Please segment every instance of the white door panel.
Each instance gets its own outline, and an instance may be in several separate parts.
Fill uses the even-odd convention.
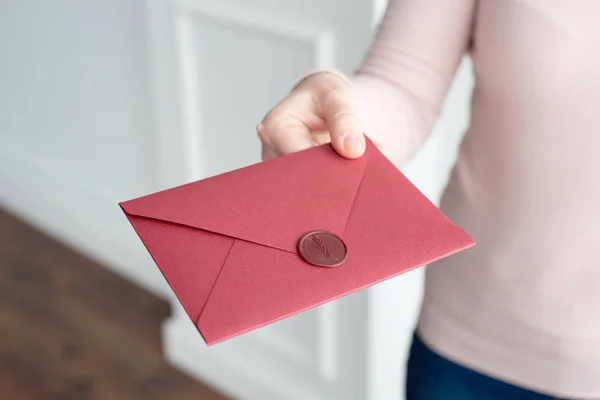
[[[179,1],[153,0],[148,2],[150,46],[153,63],[158,143],[171,143],[158,149],[163,165],[165,187],[210,176],[260,161],[260,146],[254,128],[272,106],[282,99],[301,75],[315,68],[337,67],[349,71],[358,64],[368,43],[372,25],[370,5],[364,1],[209,1]],[[366,394],[365,351],[365,293],[309,311],[207,349],[184,313],[180,312],[167,327],[166,349],[172,361],[192,373],[205,377],[209,374],[215,383],[225,390],[248,399],[364,399]],[[214,374],[214,364],[220,364],[226,372]],[[252,376],[252,389],[244,381],[243,376]]]
[[[349,72],[358,65],[370,40],[371,28],[371,14],[368,0],[345,2],[340,0],[318,1],[287,0],[283,1],[250,1],[148,0],[149,41],[151,53],[159,147],[164,187],[209,176],[260,161],[260,149],[254,128],[269,109],[280,100],[301,75],[314,68],[338,67]]]

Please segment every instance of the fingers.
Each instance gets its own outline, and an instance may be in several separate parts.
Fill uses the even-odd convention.
[[[257,132],[263,144],[263,157],[273,158],[278,156],[295,152],[309,148],[315,145],[311,139],[310,131],[312,126],[319,125],[318,117],[309,115],[316,113],[310,111],[310,105],[306,103],[307,99],[299,98],[295,96],[284,101],[268,113],[261,123],[257,127]]]
[[[337,77],[330,74],[320,74],[307,79],[285,99],[272,110],[268,114],[256,129],[263,145],[263,160],[303,150],[313,146],[330,142],[336,151],[342,156],[353,159],[363,155],[366,148],[365,138],[359,122],[355,95],[348,84]]]
[[[358,158],[364,154],[366,144],[362,129],[358,117],[356,99],[354,94],[349,87],[341,87],[323,93],[319,100],[321,112],[331,136],[331,142],[333,146],[340,155],[349,158]]]
[[[279,157],[280,155],[269,146],[263,143],[262,146],[262,152],[261,157],[263,161],[266,161],[275,158]]]

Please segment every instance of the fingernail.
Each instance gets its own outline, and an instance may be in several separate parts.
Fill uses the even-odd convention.
[[[344,149],[352,155],[362,155],[365,147],[364,141],[358,136],[350,136],[344,139]]]

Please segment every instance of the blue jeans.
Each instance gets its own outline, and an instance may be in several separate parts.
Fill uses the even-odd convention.
[[[554,398],[496,380],[459,365],[439,355],[431,350],[415,335],[411,346],[407,369],[406,400],[557,400]]]

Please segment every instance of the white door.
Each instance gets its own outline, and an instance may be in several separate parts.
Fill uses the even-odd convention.
[[[268,110],[282,98],[301,75],[315,68],[337,67],[349,72],[358,65],[370,41],[372,30],[373,8],[368,0],[228,0],[214,1],[192,0],[153,0],[148,2],[149,31],[158,133],[163,186],[168,186],[217,174],[259,161],[260,149],[254,128]],[[207,349],[202,345],[197,332],[181,308],[166,328],[166,348],[172,362],[190,372],[211,380],[229,392],[242,398],[268,400],[299,399],[365,399],[367,387],[366,332],[366,309],[365,293],[332,303]]]
[[[117,206],[117,202],[257,162],[261,151],[253,128],[300,76],[311,69],[334,66],[349,73],[358,65],[371,40],[373,28],[385,5],[383,0],[33,0],[1,0],[0,5],[0,203],[155,293],[171,298],[176,314],[164,325],[165,353],[174,364],[243,400],[400,400],[404,361],[420,298],[422,271],[415,271],[361,292],[207,349]],[[464,68],[450,95],[450,107],[424,152],[404,172],[434,201],[438,196],[453,155],[445,150],[456,142],[466,122],[465,109],[471,77],[469,70]]]

